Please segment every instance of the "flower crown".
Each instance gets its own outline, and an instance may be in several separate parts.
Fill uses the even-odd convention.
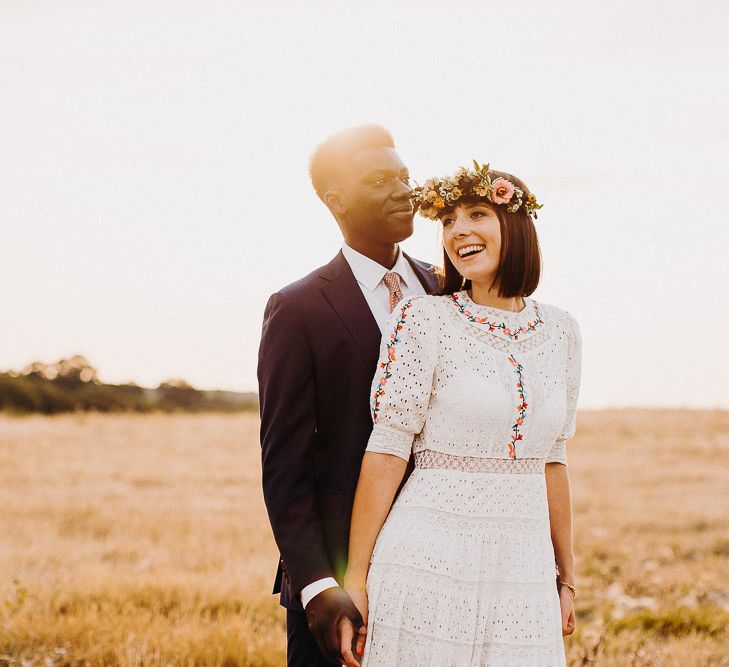
[[[463,197],[474,197],[485,198],[492,204],[506,205],[508,211],[514,213],[523,208],[527,214],[537,218],[536,210],[543,208],[532,193],[525,196],[524,191],[506,178],[489,170],[489,164],[480,165],[474,160],[474,171],[460,167],[453,177],[435,178],[428,179],[423,186],[414,187],[411,197],[415,208],[425,218],[436,219],[443,208],[454,206],[456,201]]]

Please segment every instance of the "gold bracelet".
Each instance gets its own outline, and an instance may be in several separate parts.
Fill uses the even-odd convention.
[[[572,592],[573,598],[576,597],[576,590],[574,586],[564,581],[560,580],[559,581],[560,588],[562,586],[568,587],[567,588]]]

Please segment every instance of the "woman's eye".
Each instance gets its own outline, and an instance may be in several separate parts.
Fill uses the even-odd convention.
[[[441,220],[443,227],[447,226],[453,222],[453,219],[451,218],[442,218]]]

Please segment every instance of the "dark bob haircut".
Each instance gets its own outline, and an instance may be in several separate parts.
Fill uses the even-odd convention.
[[[498,287],[498,295],[502,297],[529,296],[537,289],[541,273],[541,254],[537,234],[531,216],[525,212],[523,207],[515,213],[508,212],[505,205],[492,204],[484,197],[462,197],[455,204],[482,202],[487,203],[495,212],[500,222],[501,246],[499,264],[492,287]],[[443,268],[440,274],[440,294],[444,295],[471,288],[471,281],[463,277],[451,262],[444,248],[443,253]],[[528,189],[520,179],[507,173],[491,170],[493,176],[505,178],[523,190],[525,198],[530,194]],[[456,206],[450,206],[439,212],[439,220],[444,215],[453,211]]]
[[[360,151],[375,148],[394,148],[394,141],[389,131],[380,125],[370,124],[343,130],[329,137],[316,147],[309,160],[309,172],[313,187],[320,199],[324,202],[324,195],[330,187],[337,174],[347,170],[348,162],[352,155]]]

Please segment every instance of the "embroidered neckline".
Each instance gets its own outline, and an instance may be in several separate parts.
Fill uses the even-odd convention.
[[[525,300],[525,308],[517,313],[475,304],[468,296],[467,292],[462,291],[449,295],[449,299],[461,314],[478,329],[495,335],[497,339],[518,342],[545,325],[539,305],[535,300]],[[526,400],[524,385],[524,366],[511,352],[507,358],[516,375],[516,413],[508,448],[509,459],[513,462],[517,460],[517,450],[524,438],[522,428],[526,421],[528,404]],[[505,320],[497,319],[502,312]],[[504,342],[509,348],[516,347]],[[478,316],[473,311],[478,312]]]
[[[449,300],[468,321],[478,326],[482,326],[492,333],[498,333],[516,342],[523,336],[537,330],[544,322],[539,304],[531,299],[527,301],[524,309],[518,313],[514,313],[476,304],[469,298],[466,291],[449,294]],[[531,309],[534,313],[532,319],[524,324],[510,324],[506,321],[511,317],[517,321],[525,319]],[[472,310],[483,309],[491,312],[485,316],[476,316]],[[507,319],[499,321],[497,317],[497,311],[504,314]]]

